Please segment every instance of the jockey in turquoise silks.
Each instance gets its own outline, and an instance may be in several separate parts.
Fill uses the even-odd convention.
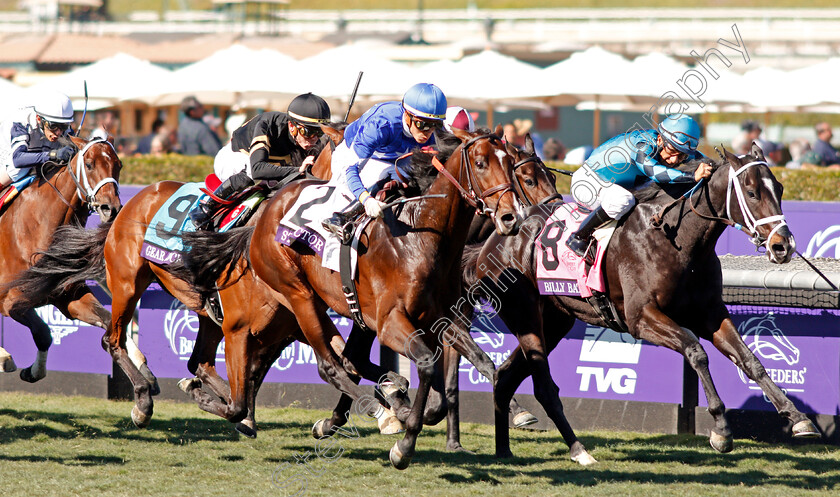
[[[593,210],[582,222],[577,231],[568,238],[566,245],[582,258],[586,254],[592,233],[599,227],[611,219],[619,220],[635,206],[635,199],[629,189],[648,181],[660,183],[692,183],[711,176],[711,165],[702,162],[693,174],[684,172],[674,168],[687,161],[704,157],[697,150],[700,134],[700,126],[695,120],[687,116],[679,115],[665,117],[655,130],[636,130],[616,136],[596,148],[580,169],[573,174],[571,185],[572,197],[580,204]]]
[[[378,104],[370,109],[345,129],[344,140],[336,147],[332,157],[332,183],[336,184],[337,192],[350,204],[348,208],[338,212],[321,224],[344,241],[348,238],[345,228],[351,220],[363,211],[372,217],[381,217],[384,203],[371,196],[370,189],[380,180],[393,175],[397,158],[416,148],[434,144],[434,130],[443,124],[447,109],[446,97],[437,86],[427,83],[419,83],[408,89],[401,102],[393,101]]]

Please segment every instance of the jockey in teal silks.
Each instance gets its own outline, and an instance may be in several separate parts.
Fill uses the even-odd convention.
[[[61,137],[73,135],[72,124],[75,117],[70,99],[65,94],[55,91],[45,91],[39,95],[34,107],[22,110],[18,116],[0,124],[0,129],[4,138],[0,144],[0,183],[4,187],[32,173],[34,166],[50,161],[63,164],[69,162],[75,154],[76,149],[65,141],[59,141]]]
[[[372,217],[381,217],[384,204],[372,196],[370,190],[379,180],[393,176],[397,158],[416,148],[434,144],[434,130],[443,124],[447,109],[446,97],[437,86],[427,83],[420,83],[413,86],[405,93],[402,102],[392,101],[378,104],[370,109],[345,129],[344,139],[333,152],[332,163],[333,182],[337,188],[336,193],[351,203],[348,208],[338,212],[322,223],[325,228],[343,240],[348,238],[345,228],[362,210]]]
[[[614,137],[596,148],[580,169],[573,174],[571,185],[572,197],[580,204],[593,210],[582,222],[577,231],[570,236],[566,243],[569,248],[581,257],[585,255],[592,233],[598,228],[611,219],[619,220],[635,206],[635,199],[629,189],[651,180],[658,183],[692,183],[711,176],[711,166],[704,161],[693,174],[673,168],[687,161],[704,157],[697,150],[700,134],[700,126],[695,120],[687,116],[667,116],[655,130],[636,130]]]

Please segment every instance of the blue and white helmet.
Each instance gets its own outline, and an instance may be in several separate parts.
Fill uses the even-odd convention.
[[[408,112],[420,118],[426,119],[443,121],[446,115],[447,107],[447,101],[445,95],[438,87],[433,84],[427,83],[418,83],[407,90],[402,101],[403,108]]]
[[[683,115],[671,115],[663,119],[658,126],[658,132],[663,139],[672,146],[679,151],[688,154],[693,153],[697,148],[701,132],[699,124],[693,118]]]

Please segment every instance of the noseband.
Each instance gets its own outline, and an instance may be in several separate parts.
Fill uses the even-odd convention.
[[[512,169],[513,173],[513,187],[520,201],[528,207],[536,205],[543,205],[559,198],[562,199],[562,195],[558,193],[552,194],[542,199],[535,204],[526,194],[521,184],[521,180],[516,176],[516,171],[521,167],[529,163],[533,163],[538,167],[545,167],[539,157],[534,155],[518,161],[514,164]]]
[[[470,146],[481,140],[486,139],[493,141],[502,141],[499,137],[493,134],[486,134],[471,139],[462,145],[461,154],[461,165],[459,171],[459,179],[457,180],[446,170],[441,162],[434,156],[432,162],[435,168],[457,187],[462,197],[466,200],[468,204],[474,208],[479,215],[485,215],[492,216],[495,211],[487,206],[485,200],[488,197],[497,193],[502,192],[502,196],[511,190],[516,194],[514,190],[512,181],[503,184],[497,185],[482,192],[475,179],[469,158],[468,150]],[[463,175],[465,168],[466,170],[468,189],[465,189],[461,184],[460,179]]]
[[[68,164],[68,171],[77,188],[76,192],[79,198],[85,203],[87,203],[90,210],[98,209],[101,204],[97,202],[95,197],[98,191],[106,184],[113,183],[118,195],[119,191],[119,183],[112,177],[108,177],[101,180],[92,188],[89,182],[84,161],[84,155],[92,146],[98,143],[105,143],[113,150],[116,156],[116,151],[113,146],[109,141],[102,139],[94,139],[85,144],[76,157],[76,171],[75,175]]]

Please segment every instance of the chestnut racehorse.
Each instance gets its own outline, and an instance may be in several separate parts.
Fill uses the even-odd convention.
[[[47,249],[56,230],[62,226],[84,226],[91,212],[96,210],[103,222],[110,222],[119,212],[121,205],[118,193],[118,181],[122,164],[112,144],[103,140],[86,141],[75,137],[60,138],[78,151],[66,166],[50,162],[35,166],[36,179],[0,214],[0,236],[4,240],[0,245],[0,312],[29,327],[38,350],[34,364],[20,371],[20,377],[27,382],[36,382],[46,375],[47,352],[52,342],[50,328],[37,314],[32,306],[20,301],[20,292],[12,282],[18,274],[30,267],[40,251]],[[67,317],[105,328],[110,321],[110,313],[99,304],[90,291],[83,283],[76,285],[56,287],[52,298],[42,300],[39,305],[53,304]],[[0,347],[0,371],[13,371],[17,368],[8,352]]]

